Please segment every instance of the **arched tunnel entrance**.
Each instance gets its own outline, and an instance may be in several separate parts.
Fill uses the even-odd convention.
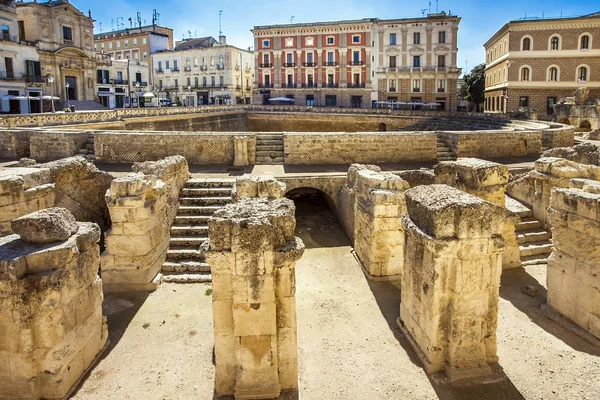
[[[294,189],[286,193],[286,197],[294,201],[296,208],[296,236],[301,238],[308,249],[314,248],[333,247],[350,246],[351,244],[336,216],[333,210],[334,206],[332,201],[327,194],[317,189],[305,187]]]

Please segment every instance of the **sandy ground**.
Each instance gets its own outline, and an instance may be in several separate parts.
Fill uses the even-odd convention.
[[[351,254],[348,240],[328,209],[310,203],[308,209],[298,205],[298,235],[306,242],[307,250],[297,266],[297,308],[299,355],[299,391],[282,397],[286,399],[450,399],[600,399],[600,351],[548,320],[539,313],[539,306],[544,302],[545,265],[503,273],[498,334],[499,373],[504,377],[501,381],[486,385],[458,387],[435,383],[424,372],[410,347],[394,324],[399,312],[399,290],[393,283],[369,283]],[[211,297],[206,294],[207,284],[185,285],[165,284],[148,296],[106,296],[105,312],[108,316],[111,347],[74,395],[74,399],[213,399],[214,377]],[[525,284],[538,287],[539,296],[531,298],[520,291]]]

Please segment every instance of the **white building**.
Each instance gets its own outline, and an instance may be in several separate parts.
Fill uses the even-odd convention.
[[[100,103],[109,109],[129,107],[138,107],[138,99],[140,99],[140,106],[144,106],[144,95],[148,89],[148,65],[146,62],[133,60],[115,60],[105,55],[98,54],[96,57],[97,66],[96,81],[96,92]]]
[[[227,44],[225,36],[220,36],[218,42],[212,37],[185,40],[178,43],[174,50],[163,51],[152,54],[154,91],[161,98],[169,98],[173,104],[178,103],[185,106],[192,106],[206,104],[233,104],[250,103],[252,92],[254,65],[253,53]]]
[[[50,88],[44,88],[38,52],[35,45],[20,41],[19,27],[15,3],[14,1],[0,3],[0,23],[2,32],[0,38],[0,113],[23,114],[32,112],[39,113],[43,108],[42,100],[27,98],[31,96],[39,97],[50,93]]]

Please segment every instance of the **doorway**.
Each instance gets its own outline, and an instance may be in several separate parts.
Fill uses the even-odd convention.
[[[68,88],[65,86],[68,100],[74,100],[74,101],[78,100],[77,82],[77,78],[72,76],[66,76],[65,79],[65,83],[69,85]]]

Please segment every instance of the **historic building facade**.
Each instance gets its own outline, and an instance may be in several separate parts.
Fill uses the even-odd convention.
[[[218,41],[211,37],[195,39],[189,39],[178,43],[174,50],[158,52],[152,55],[154,82],[154,91],[158,93],[160,98],[168,98],[173,103],[179,102],[183,105],[192,106],[206,104],[234,104],[249,103],[251,98],[254,68],[254,60],[252,52],[226,44],[226,36],[220,36]]]
[[[458,29],[461,18],[443,13],[430,14],[423,18],[379,20],[375,26],[376,34],[374,38],[379,67],[376,72],[378,100],[406,102],[433,103],[441,104],[435,108],[446,110],[455,110],[457,105],[456,83],[461,71],[457,66],[457,39]]]
[[[100,103],[109,109],[129,107],[134,107],[143,106],[152,100],[144,98],[144,94],[148,91],[148,63],[144,61],[130,60],[127,59],[115,60],[106,55],[97,54],[96,90]]]
[[[535,112],[540,117],[550,118],[553,113],[553,105],[562,98],[570,97],[578,87],[588,87],[592,96],[600,96],[600,13],[568,18],[526,20],[510,21],[505,25],[485,43],[486,56],[485,111],[490,113],[499,112],[507,112],[527,109]]]
[[[255,26],[253,31],[255,42],[255,71],[253,104],[268,104],[271,98],[286,97],[294,100],[294,104],[301,105],[336,106],[362,108],[371,107],[374,75],[373,28],[376,24],[376,19],[364,19],[360,20],[261,26]]]
[[[41,65],[40,72],[50,92],[62,100],[95,100],[95,82],[96,64],[93,52],[93,20],[90,13],[86,16],[66,0],[57,0],[42,3],[34,2],[20,2],[16,3],[20,39],[35,44]]]

